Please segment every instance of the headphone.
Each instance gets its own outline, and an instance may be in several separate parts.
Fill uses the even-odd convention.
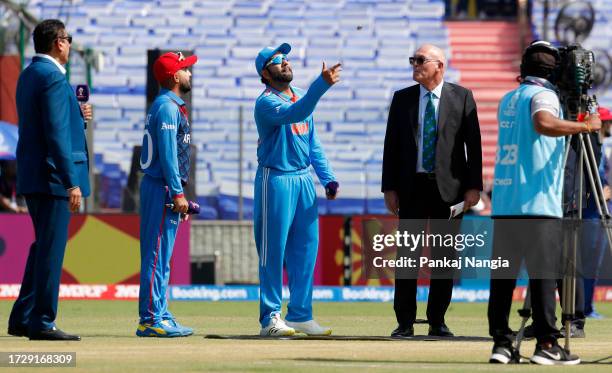
[[[552,69],[550,76],[552,81],[556,80],[556,67],[558,67],[560,63],[561,58],[559,50],[550,43],[551,42],[540,40],[536,40],[531,43],[525,50],[523,54],[520,67],[520,71],[521,77],[525,78],[527,67],[530,62],[528,57],[535,53],[542,52],[552,55],[555,59],[555,68]]]

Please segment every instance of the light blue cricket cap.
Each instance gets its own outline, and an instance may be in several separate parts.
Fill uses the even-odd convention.
[[[284,43],[276,48],[268,47],[263,48],[258,54],[256,58],[255,65],[257,71],[260,76],[262,75],[262,71],[267,60],[271,57],[277,53],[287,54],[291,51],[291,47],[288,43]]]

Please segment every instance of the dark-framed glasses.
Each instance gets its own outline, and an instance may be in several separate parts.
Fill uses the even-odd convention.
[[[410,65],[415,66],[420,66],[428,62],[440,62],[440,60],[436,59],[431,59],[421,56],[416,56],[412,57],[409,57],[409,61]]]
[[[58,39],[60,39],[67,40],[69,44],[72,44],[72,36],[70,35],[66,35],[68,36],[59,36]]]

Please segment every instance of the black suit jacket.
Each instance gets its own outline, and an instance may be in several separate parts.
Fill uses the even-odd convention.
[[[450,204],[462,201],[465,191],[469,189],[482,190],[482,152],[480,131],[476,105],[471,91],[456,84],[444,82],[439,104],[438,129],[435,169],[437,183],[442,199]],[[398,191],[401,207],[403,198],[416,198],[412,194],[418,155],[418,138],[419,84],[394,92],[388,118],[384,148],[382,182],[382,191]]]

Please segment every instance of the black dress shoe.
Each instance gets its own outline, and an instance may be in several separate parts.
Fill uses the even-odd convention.
[[[39,331],[31,333],[29,339],[32,340],[53,340],[74,341],[79,341],[81,340],[80,336],[68,334],[56,328],[47,330]]]
[[[428,336],[449,337],[453,337],[454,335],[450,330],[445,324],[444,324],[436,326],[431,326],[430,324]]]
[[[414,329],[412,325],[398,325],[398,327],[391,333],[391,337],[396,338],[410,337],[414,336]]]
[[[14,326],[16,327],[9,326],[8,329],[8,334],[13,336],[20,337],[28,337],[29,333],[27,328],[22,326]]]

